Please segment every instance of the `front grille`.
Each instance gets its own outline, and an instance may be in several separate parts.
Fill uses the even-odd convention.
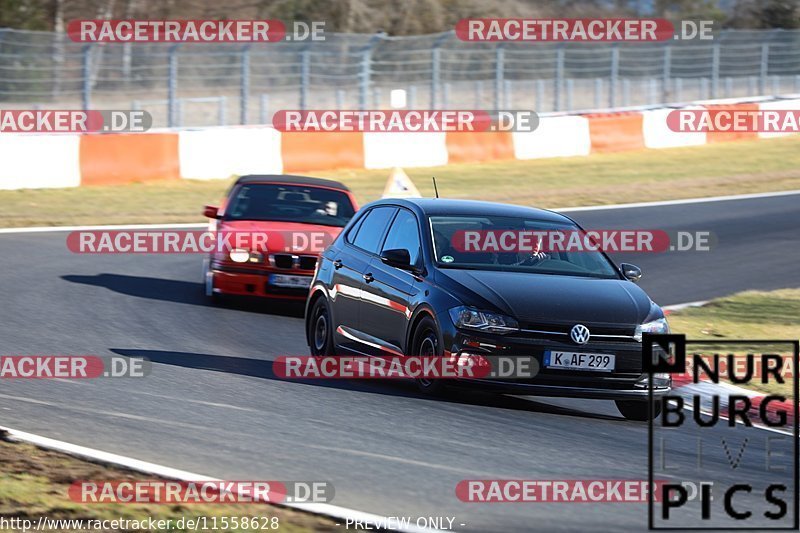
[[[293,268],[293,259],[292,255],[288,254],[273,254],[272,257],[274,263],[277,268],[289,269]]]
[[[271,254],[270,261],[275,268],[288,269],[296,269],[312,271],[315,270],[317,262],[317,256],[304,255],[300,256],[289,254]]]
[[[546,338],[560,339],[570,343],[569,336],[571,329],[576,323],[563,324],[558,323],[526,322],[520,323],[521,334],[526,337],[533,338],[537,338],[541,337]],[[636,342],[633,338],[634,326],[600,325],[593,325],[589,323],[583,323],[590,330],[591,342],[621,342],[631,341]]]
[[[317,257],[313,256],[300,256],[299,261],[299,268],[302,270],[315,270],[317,262]]]

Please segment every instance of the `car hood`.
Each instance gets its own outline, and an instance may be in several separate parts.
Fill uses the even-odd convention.
[[[440,269],[443,285],[461,301],[480,308],[488,305],[503,313],[517,318],[521,323],[586,324],[607,324],[628,325],[639,324],[658,317],[650,315],[660,313],[645,292],[630,281],[617,279],[604,279],[528,273],[447,269]]]
[[[337,237],[343,228],[339,227],[291,222],[275,221],[258,221],[237,220],[233,221],[220,221],[218,225],[218,231],[222,233],[242,234],[245,248],[253,249],[263,252],[288,252],[310,254],[319,254]],[[266,238],[266,246],[262,245],[264,239],[250,240],[247,234],[264,234]]]

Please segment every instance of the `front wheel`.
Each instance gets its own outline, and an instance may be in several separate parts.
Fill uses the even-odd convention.
[[[649,402],[641,400],[615,400],[616,405],[621,414],[627,419],[637,421],[648,421],[657,418],[661,413],[661,402],[654,402],[651,413]]]
[[[412,356],[431,357],[441,357],[443,353],[437,326],[434,320],[429,317],[424,317],[418,325],[414,334],[412,345]],[[419,390],[426,394],[433,395],[437,395],[442,394],[445,390],[445,385],[440,379],[422,378],[417,378],[416,381]]]

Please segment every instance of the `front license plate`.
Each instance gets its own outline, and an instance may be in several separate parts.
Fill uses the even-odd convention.
[[[270,274],[269,281],[270,285],[288,288],[309,288],[311,283],[312,277],[308,276],[299,276],[276,274]]]
[[[544,366],[550,368],[566,369],[590,371],[613,372],[615,365],[615,354],[596,354],[554,351],[549,350],[544,352]]]

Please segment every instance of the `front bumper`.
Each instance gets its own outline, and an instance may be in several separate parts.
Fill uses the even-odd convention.
[[[478,356],[486,356],[490,359],[494,356],[521,356],[534,359],[538,365],[531,375],[500,378],[496,377],[461,379],[454,382],[458,386],[498,393],[596,399],[635,399],[646,400],[650,394],[648,376],[643,370],[642,344],[632,339],[598,339],[583,345],[577,345],[556,336],[540,335],[498,335],[468,332],[454,328],[445,332],[445,345],[450,347],[450,357],[463,357],[468,354]],[[598,354],[615,354],[616,368],[610,372],[568,370],[544,367],[543,363],[545,350],[555,350]],[[671,391],[671,380],[667,375],[653,379],[654,385],[652,391],[653,397],[660,397]]]
[[[214,293],[223,295],[246,296],[295,300],[304,300],[308,294],[308,288],[290,288],[274,286],[269,283],[269,274],[279,274],[308,277],[310,281],[313,277],[313,273],[306,270],[297,271],[288,269],[278,269],[266,267],[248,268],[223,264],[214,260],[211,265],[211,271],[213,275],[213,284],[212,289]]]
[[[479,379],[462,379],[453,383],[457,386],[489,392],[508,394],[541,396],[615,400],[620,399],[648,400],[649,394],[648,389],[630,388],[621,389],[601,388],[573,385],[546,385],[533,382],[517,382],[501,380]],[[670,391],[670,387],[653,388],[653,397],[657,398],[665,395]]]

